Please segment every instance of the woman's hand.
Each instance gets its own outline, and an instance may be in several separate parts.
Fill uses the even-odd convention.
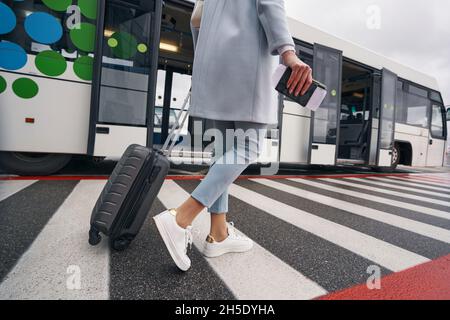
[[[312,83],[312,69],[298,58],[294,51],[290,50],[282,54],[283,63],[292,69],[292,73],[290,78],[288,81],[287,86],[290,93],[295,92],[295,96],[304,95],[310,87]]]

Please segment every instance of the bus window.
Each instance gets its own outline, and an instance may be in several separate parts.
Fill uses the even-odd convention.
[[[409,85],[409,93],[410,93],[423,97],[428,98],[428,91],[424,89],[417,87],[413,85]]]
[[[17,19],[16,27],[11,32],[1,35],[0,40],[6,40],[18,44],[26,53],[36,55],[40,52],[48,50],[52,50],[60,53],[70,61],[78,57],[77,48],[70,39],[70,29],[67,27],[66,20],[70,20],[70,18],[73,13],[59,10],[52,10],[51,7],[37,0],[32,1],[9,1],[8,6],[10,6],[14,13]],[[24,22],[25,22],[26,18],[36,12],[44,13],[53,16],[62,27],[62,35],[54,42],[49,43],[44,39],[39,39],[39,36],[34,35],[34,39],[27,33]],[[89,21],[91,24],[93,20],[88,20],[83,15],[81,22]],[[40,26],[36,25],[32,27],[36,29]]]
[[[308,47],[301,44],[296,44],[296,53],[297,55],[301,60],[312,68],[313,66],[313,49]]]
[[[442,113],[443,108],[439,105],[434,105],[432,106],[431,125],[431,133],[432,137],[439,139],[440,138],[441,139],[445,138],[444,125],[444,120],[443,111]]]
[[[430,99],[432,100],[440,103],[443,104],[443,103],[440,93],[436,91],[431,91],[430,94]]]
[[[106,124],[112,124],[136,126],[146,126],[148,103],[148,85],[151,63],[151,57],[150,50],[147,45],[149,41],[151,20],[151,13],[136,6],[129,2],[119,1],[107,1],[106,6],[101,77],[101,83],[99,105],[99,113],[98,122]]]
[[[409,85],[409,90],[405,90],[404,86],[397,84],[397,102],[396,121],[397,123],[421,127],[424,128],[428,128],[429,122],[429,111],[431,106],[431,102],[426,95],[425,98],[424,93],[415,89],[423,90],[422,89]]]

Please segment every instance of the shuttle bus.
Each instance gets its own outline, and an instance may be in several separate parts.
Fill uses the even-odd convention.
[[[190,86],[194,53],[190,22],[193,2],[178,0],[114,0],[70,1],[27,0],[0,2],[0,15],[2,22],[0,30],[0,165],[5,172],[26,175],[51,174],[63,168],[74,155],[96,158],[119,158],[127,146],[134,143],[159,147],[168,135],[169,128],[182,116],[180,109]],[[321,108],[312,112],[279,95],[279,123],[271,128],[265,139],[264,151],[257,163],[265,164],[273,162],[294,165],[315,165],[332,166],[345,165],[369,167],[376,169],[393,169],[399,164],[409,166],[443,166],[447,136],[446,110],[436,79],[376,53],[307,25],[289,16],[288,21],[299,57],[313,68],[314,78],[328,86],[329,92]],[[181,137],[171,157],[172,161],[181,160],[196,164],[208,164],[213,154],[206,141],[198,148],[186,149],[209,127],[208,120],[189,118],[185,125],[179,128]],[[274,57],[274,66],[280,61]]]

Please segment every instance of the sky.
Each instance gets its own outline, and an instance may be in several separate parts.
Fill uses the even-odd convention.
[[[298,19],[303,22],[317,27],[327,32],[375,51],[413,68],[435,77],[438,81],[445,104],[450,106],[450,1],[442,0],[305,0],[285,0],[286,8],[290,16]]]

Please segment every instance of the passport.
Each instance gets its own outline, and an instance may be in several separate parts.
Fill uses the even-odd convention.
[[[323,84],[313,79],[313,81],[310,87],[307,92],[303,95],[294,96],[295,90],[291,95],[287,87],[287,83],[292,73],[292,69],[282,64],[280,64],[274,72],[272,81],[274,86],[277,91],[300,105],[309,109],[315,112],[320,107],[327,94],[327,87]]]

